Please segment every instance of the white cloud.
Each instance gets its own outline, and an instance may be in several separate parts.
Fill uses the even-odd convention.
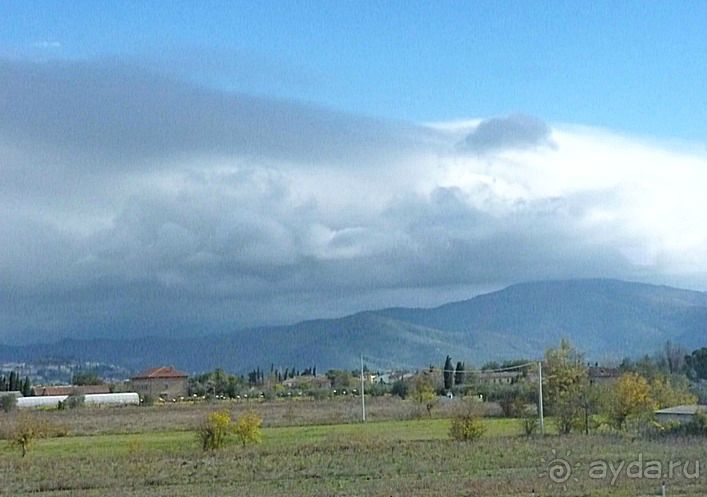
[[[524,120],[519,141],[517,121],[500,119],[463,121],[416,126],[364,119],[310,107],[209,91],[121,66],[4,64],[4,91],[14,100],[0,99],[0,150],[6,159],[0,166],[0,333],[0,339],[13,340],[30,330],[52,336],[84,332],[140,334],[153,325],[175,330],[186,322],[194,332],[228,330],[245,324],[282,322],[393,304],[435,304],[466,289],[490,288],[531,279],[583,277],[621,277],[707,288],[707,199],[707,156],[703,152],[639,140],[602,130]],[[484,138],[483,153],[468,153],[469,136]],[[41,90],[56,79],[53,92]],[[510,122],[510,131],[494,132]]]

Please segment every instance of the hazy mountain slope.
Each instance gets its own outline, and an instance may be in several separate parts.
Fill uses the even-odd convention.
[[[513,343],[518,350],[536,356],[549,344],[557,343],[561,337],[568,337],[587,354],[595,357],[614,356],[652,352],[666,340],[671,339],[690,347],[698,347],[707,328],[707,293],[613,280],[573,280],[521,284],[465,301],[447,304],[433,309],[385,309],[380,314],[408,322],[443,330],[463,331],[469,341],[466,346],[486,343],[490,334],[506,339],[496,341],[497,346]],[[487,351],[492,356],[505,355]]]
[[[439,363],[446,354],[478,365],[485,360],[522,357],[535,358],[541,356],[545,348],[555,345],[566,336],[591,359],[617,358],[655,352],[669,339],[693,349],[707,344],[707,293],[612,280],[574,280],[518,284],[496,292],[430,309],[393,308],[359,313],[337,319],[315,320],[286,326],[241,330],[229,334],[186,338],[152,337],[129,340],[65,340],[55,344],[0,348],[0,360],[30,360],[50,356],[109,362],[137,369],[159,364],[172,364],[192,372],[218,367],[243,372],[255,367],[281,366],[302,368],[315,365],[322,371],[331,367],[356,368],[362,353],[369,365],[377,367],[420,367],[432,362]]]

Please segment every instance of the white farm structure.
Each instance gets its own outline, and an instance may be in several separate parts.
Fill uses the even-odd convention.
[[[112,393],[108,394],[88,394],[84,396],[84,404],[91,406],[108,406],[131,405],[139,405],[140,402],[138,393]],[[54,396],[22,397],[17,399],[17,408],[57,408],[60,402],[64,402],[70,396],[64,395]]]

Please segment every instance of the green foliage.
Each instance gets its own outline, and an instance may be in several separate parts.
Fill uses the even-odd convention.
[[[10,391],[17,391],[21,392],[23,396],[31,396],[32,383],[29,377],[25,377],[24,381],[20,378],[19,374],[13,371],[8,376],[0,375],[0,393]]]
[[[450,437],[454,440],[467,442],[479,439],[485,433],[486,428],[482,421],[481,417],[477,414],[473,406],[469,404],[465,406],[462,410],[452,418],[449,433]]]
[[[79,408],[83,406],[85,402],[85,396],[79,393],[75,392],[70,395],[67,398],[64,402],[65,406],[70,409],[74,409]]]
[[[17,404],[17,399],[15,395],[0,395],[0,408],[2,408],[3,412],[8,413],[12,411],[16,408]]]
[[[454,385],[456,386],[464,384],[465,380],[465,367],[464,362],[458,361],[455,369],[454,376]]]
[[[388,393],[390,393],[391,389],[389,386],[380,382],[374,382],[371,384],[366,386],[366,394],[375,397],[381,397]]]
[[[188,383],[188,395],[194,395],[210,397],[222,397],[235,398],[243,392],[247,387],[245,380],[241,377],[226,373],[223,369],[218,368],[213,371],[190,377]]]
[[[72,380],[72,385],[101,385],[105,382],[98,376],[96,372],[90,371],[79,371],[73,375]]]
[[[531,436],[538,430],[539,424],[538,413],[533,409],[526,407],[522,413],[522,422],[523,430],[526,436]]]
[[[331,388],[339,390],[351,388],[354,383],[354,377],[350,371],[332,369],[326,372],[326,376],[330,382]]]
[[[431,373],[424,372],[417,375],[414,380],[413,399],[414,397],[415,402],[426,407],[428,413],[431,417],[431,412],[436,403],[437,399],[436,391]]]
[[[650,418],[656,406],[651,394],[650,385],[644,377],[635,373],[625,373],[609,388],[603,399],[604,412],[615,429],[625,429],[627,421],[631,419],[636,420],[640,418]]]
[[[391,388],[391,394],[399,397],[404,400],[409,394],[409,387],[408,383],[402,380],[398,380],[394,382]]]
[[[41,438],[47,435],[47,425],[30,413],[26,412],[18,416],[14,425],[9,434],[9,440],[11,445],[20,448],[23,459],[34,443],[36,439]]]
[[[244,447],[249,443],[260,443],[262,439],[262,433],[261,429],[262,425],[262,419],[258,414],[251,412],[245,414],[238,418],[233,429],[234,434]]]
[[[444,387],[445,391],[449,391],[452,387],[454,382],[453,383],[454,377],[454,368],[451,357],[447,354],[445,361],[443,369],[443,377]]]
[[[581,426],[583,414],[582,403],[586,396],[586,390],[589,386],[587,369],[584,364],[583,357],[567,340],[562,340],[558,348],[548,349],[545,354],[545,358],[543,366],[544,396],[545,405],[549,413],[554,414],[558,430],[561,434],[569,434],[573,428]]]
[[[231,428],[231,417],[229,411],[221,410],[223,411],[212,412],[208,414],[197,430],[197,437],[204,451],[220,449],[223,446]]]
[[[532,389],[525,383],[516,383],[514,384],[492,385],[486,389],[487,395],[484,397],[488,400],[497,401],[505,417],[516,417],[520,415],[524,409],[527,403],[535,401],[535,397],[531,395]]]
[[[673,374],[673,375],[658,376],[650,382],[650,395],[654,402],[657,409],[660,409],[679,405],[694,404],[698,402],[698,398],[690,390],[690,384],[686,377],[682,375]]]
[[[689,355],[685,357],[686,366],[691,375],[694,379],[707,379],[707,346],[694,351]]]

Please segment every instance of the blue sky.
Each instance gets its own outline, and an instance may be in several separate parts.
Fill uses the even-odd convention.
[[[9,56],[74,59],[127,58],[209,84],[242,92],[312,102],[335,109],[393,119],[422,122],[524,113],[554,122],[566,122],[599,126],[632,134],[707,142],[707,35],[707,1],[660,2],[631,1],[564,2],[344,2],[291,1],[281,2],[4,2],[1,6],[0,52]]]
[[[0,4],[0,343],[52,339],[75,335],[140,336],[147,332],[188,334],[230,331],[241,326],[287,323],[389,306],[433,306],[524,281],[578,278],[616,278],[707,290],[707,119],[707,2],[311,2],[17,2]]]

